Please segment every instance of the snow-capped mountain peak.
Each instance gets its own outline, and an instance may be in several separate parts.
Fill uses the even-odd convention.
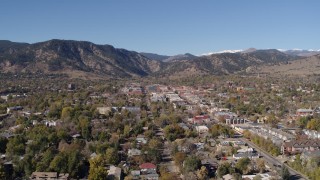
[[[202,56],[208,56],[214,54],[229,53],[236,53],[244,51],[242,49],[240,50],[224,50],[215,52],[211,52],[202,54]]]

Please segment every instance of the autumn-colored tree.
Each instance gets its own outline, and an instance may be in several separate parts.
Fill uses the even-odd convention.
[[[256,163],[257,161],[257,164],[256,165],[258,170],[259,170],[260,173],[264,173],[266,169],[265,164],[265,163],[264,159],[257,159]]]
[[[180,167],[182,167],[182,165],[186,157],[186,154],[183,152],[177,152],[174,156],[173,158],[176,165]]]
[[[307,126],[308,129],[313,130],[318,130],[320,126],[319,125],[319,121],[315,119],[310,119],[312,120],[308,121]]]
[[[123,134],[125,138],[128,138],[130,135],[131,128],[130,125],[125,125],[124,128],[123,132],[124,130]]]
[[[117,164],[119,160],[119,158],[117,150],[113,148],[108,148],[105,154],[105,162],[109,164],[116,165],[117,165]]]
[[[91,128],[90,123],[87,117],[85,117],[81,116],[79,119],[79,126],[78,124],[80,131],[81,129],[81,133],[82,137],[83,137],[88,140],[90,140],[91,136]]]
[[[71,107],[64,107],[61,112],[61,119],[66,120],[70,120],[72,118],[73,112],[73,108]]]
[[[198,175],[196,176],[200,179],[198,180],[204,180],[208,179],[208,171],[206,167],[204,166],[202,166],[201,169],[198,170],[196,174]]]
[[[91,180],[106,180],[107,176],[108,176],[108,172],[107,171],[104,167],[104,161],[101,155],[98,155],[98,156],[92,159],[90,159],[89,164],[90,162],[90,166],[88,179]]]

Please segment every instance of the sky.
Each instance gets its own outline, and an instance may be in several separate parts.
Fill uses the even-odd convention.
[[[123,48],[140,52],[147,52],[168,55],[191,53],[197,55],[229,49],[245,49],[253,47],[259,49],[320,49],[320,24],[319,20],[320,14],[320,0],[214,0],[158,0],[96,0],[92,1],[82,0],[4,0],[0,2],[0,39],[18,42],[24,42],[33,43],[54,39],[83,40],[99,44],[109,44],[119,48]]]

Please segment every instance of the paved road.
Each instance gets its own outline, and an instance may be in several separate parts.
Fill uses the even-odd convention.
[[[276,165],[281,167],[282,163],[274,157],[265,151],[263,150],[253,143],[244,138],[241,138],[242,141],[246,142],[249,146],[253,147],[258,151],[260,155],[262,155],[267,162],[272,165]],[[291,175],[290,180],[307,180],[308,178],[293,169],[285,164],[282,165],[284,165],[287,167]]]

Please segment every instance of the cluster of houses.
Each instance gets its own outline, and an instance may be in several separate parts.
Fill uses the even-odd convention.
[[[43,179],[52,180],[56,179],[63,180],[68,180],[69,178],[69,174],[54,172],[33,172],[30,177],[31,180],[39,180]]]
[[[275,144],[279,146],[284,142],[287,142],[295,140],[296,138],[295,136],[289,133],[285,132],[280,129],[273,128],[266,126],[260,126],[260,128],[253,128],[249,129],[250,132],[254,134],[256,134],[266,139],[271,139],[271,141]]]
[[[319,140],[301,139],[300,140],[296,140],[288,142],[284,142],[281,147],[281,150],[282,154],[290,154],[288,155],[295,154],[299,154],[303,152],[308,152],[319,151],[320,149],[320,140]]]
[[[121,89],[122,92],[128,95],[141,95],[145,93],[143,87],[138,83],[130,83],[129,85]]]
[[[185,107],[186,112],[190,112],[194,113],[199,107],[207,110],[208,114],[194,115],[190,118],[179,124],[179,126],[186,130],[193,129],[200,135],[206,135],[209,131],[209,126],[213,121],[211,114],[217,119],[224,119],[225,124],[229,125],[240,134],[247,130],[266,139],[271,139],[273,143],[281,147],[282,154],[293,154],[302,153],[303,157],[309,157],[320,156],[320,135],[317,131],[303,130],[309,139],[304,139],[296,140],[296,136],[280,129],[272,128],[260,124],[250,123],[246,118],[239,118],[237,114],[231,111],[227,108],[217,108],[211,102],[211,107],[204,101],[203,94],[206,90],[196,90],[193,88],[184,86],[172,87],[156,84],[143,87],[138,83],[132,83],[121,89],[122,92],[128,95],[141,95],[145,93],[145,89],[149,93],[151,102],[169,102],[173,104],[174,108],[181,106]],[[235,140],[231,141],[226,140],[219,143],[220,147],[231,146],[241,148],[231,155],[235,161],[246,157],[252,159],[260,158],[258,152],[248,146],[242,141]],[[156,165],[148,162],[139,165],[139,169],[137,168],[129,173],[134,179],[139,179],[158,180],[159,176]],[[119,112],[128,111],[137,114],[141,113],[140,107],[132,106],[114,107],[102,106],[97,108],[98,113],[102,115],[107,115],[111,112]],[[138,135],[135,140],[136,146],[126,151],[129,158],[143,155],[141,146],[147,144],[148,140],[144,135]],[[60,174],[56,172],[34,172],[29,179],[68,179],[69,174]],[[108,178],[113,179],[123,179],[122,169],[111,165],[108,169]],[[201,164],[212,170],[218,169],[218,163],[209,159],[202,159]],[[315,111],[311,109],[298,109],[295,114],[299,117],[312,115]],[[60,121],[44,120],[40,122],[34,120],[33,125],[42,123],[48,126],[57,126],[61,123]],[[7,109],[8,114],[18,111],[22,111],[24,107],[18,106],[14,106]],[[205,143],[202,142],[192,143],[199,152],[204,149]],[[179,145],[179,151],[190,152],[190,147]],[[241,93],[253,90],[249,88],[237,87],[237,91]],[[217,97],[224,98],[229,98],[228,93],[219,93]],[[99,126],[99,121],[92,120],[93,127]],[[253,175],[249,175],[242,178],[253,179]],[[208,140],[209,143],[215,145],[215,141]],[[265,175],[264,179],[270,179],[270,175]],[[3,134],[9,138],[11,133]],[[75,134],[74,138],[80,137],[80,134]],[[70,86],[68,89],[73,90],[75,87]],[[163,133],[160,135],[163,137]]]
[[[302,130],[305,135],[308,136],[309,139],[320,139],[320,132],[313,130],[304,129]]]
[[[6,101],[7,101],[11,98],[14,99],[23,98],[27,97],[27,94],[25,93],[21,94],[13,94],[1,95],[0,98]]]
[[[233,154],[233,158],[237,160],[241,159],[242,158],[258,159],[260,157],[258,152],[255,149],[247,147],[248,148],[245,148],[237,150],[237,153],[235,154]]]

